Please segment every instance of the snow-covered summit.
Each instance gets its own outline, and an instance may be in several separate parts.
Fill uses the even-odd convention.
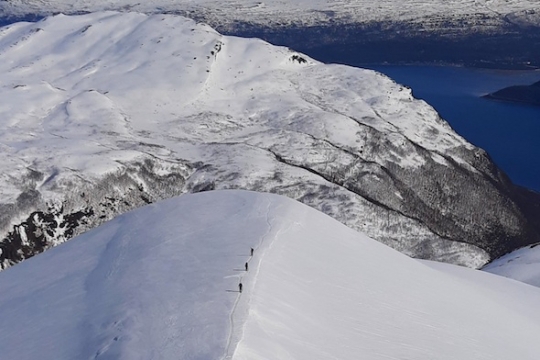
[[[283,194],[299,200],[410,255],[476,267],[516,247],[539,241],[535,210],[522,204],[536,196],[523,196],[521,190],[514,187],[482,151],[458,136],[427,103],[414,99],[410,90],[375,72],[343,66],[321,64],[301,54],[257,40],[223,36],[207,26],[177,15],[101,12],[79,16],[57,15],[36,23],[18,23],[0,29],[0,232],[0,266],[8,266],[65,240],[132,208],[179,194],[212,189],[239,188]]]
[[[453,266],[424,263],[407,257],[341,224],[317,211],[285,197],[241,191],[212,191],[170,199],[127,213],[69,242],[0,273],[0,346],[2,358],[24,360],[47,359],[186,359],[292,359],[303,360],[412,358],[417,359],[537,359],[540,348],[537,335],[540,331],[540,289],[482,272]],[[240,281],[243,285],[242,293],[237,292]]]

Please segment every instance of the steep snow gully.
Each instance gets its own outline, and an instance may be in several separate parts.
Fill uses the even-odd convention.
[[[138,359],[175,360],[227,359],[236,360],[272,360],[276,359],[321,360],[387,359],[450,360],[467,358],[497,360],[512,358],[536,360],[540,347],[536,338],[540,330],[540,289],[487,273],[450,265],[438,265],[409,258],[313,209],[286,197],[252,192],[227,190],[185,195],[149,205],[127,213],[68,242],[5,271],[0,275],[0,346],[2,358],[19,360],[56,359],[133,360]],[[243,285],[243,293],[237,292],[240,281]],[[244,266],[247,260],[250,266],[246,273]]]

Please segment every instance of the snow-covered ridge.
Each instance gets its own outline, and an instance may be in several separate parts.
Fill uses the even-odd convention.
[[[0,194],[1,264],[5,267],[63,241],[132,208],[183,193],[214,189],[237,188],[277,193],[297,199],[412,256],[441,260],[475,267],[518,246],[539,240],[534,211],[523,206],[524,200],[536,199],[534,194],[526,197],[509,183],[484,152],[455,134],[429,105],[412,97],[410,90],[373,71],[319,63],[301,54],[257,40],[223,36],[207,26],[176,15],[101,12],[79,16],[57,15],[36,23],[18,23],[0,29]]]
[[[269,27],[308,26],[340,23],[345,24],[383,22],[399,22],[419,26],[425,30],[439,30],[447,28],[461,28],[465,31],[494,31],[504,25],[527,26],[540,24],[540,6],[536,0],[455,0],[451,1],[441,0],[402,1],[396,0],[382,0],[375,2],[368,0],[291,0],[287,1],[271,0],[264,1],[252,0],[240,1],[192,0],[150,0],[142,2],[128,0],[106,1],[83,0],[74,2],[69,0],[11,0],[0,2],[0,16],[22,16],[30,14],[48,15],[60,12],[68,14],[106,10],[133,11],[150,13],[163,12],[179,13],[202,19],[221,29],[234,28],[236,23],[246,23]]]
[[[513,358],[536,360],[540,351],[537,335],[540,331],[540,289],[490,274],[454,266],[421,262],[407,257],[345,226],[317,211],[285,197],[241,191],[213,191],[170,199],[127,213],[69,242],[27,261],[0,274],[0,343],[2,358],[24,360],[47,359],[67,360],[76,359],[217,359],[254,360],[265,359],[330,360],[408,358],[422,360],[467,358],[497,360]],[[243,292],[237,292],[241,281]]]

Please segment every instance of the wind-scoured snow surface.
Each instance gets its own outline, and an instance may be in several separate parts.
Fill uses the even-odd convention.
[[[212,191],[169,199],[125,214],[65,244],[27,261],[0,274],[0,346],[2,358],[24,360],[47,359],[186,359],[294,359],[299,360],[340,359],[467,359],[537,359],[540,348],[537,335],[540,331],[540,289],[490,274],[454,266],[420,262],[397,252],[341,224],[320,212],[285,197],[242,191]],[[243,293],[237,292],[239,282],[243,282]],[[249,261],[249,272],[244,269],[244,263]]]
[[[540,24],[540,6],[536,0],[417,0],[413,1],[383,0],[375,2],[371,0],[297,0],[287,1],[273,0],[261,1],[257,0],[233,1],[200,0],[196,1],[186,0],[149,0],[142,2],[130,0],[82,0],[78,1],[64,0],[11,0],[0,2],[0,15],[4,17],[32,15],[48,15],[59,12],[70,14],[106,10],[134,11],[151,13],[160,12],[171,12],[195,16],[221,28],[234,27],[236,23],[247,23],[261,26],[280,27],[293,25],[310,26],[314,25],[344,23],[398,22],[418,25],[425,30],[434,30],[455,27],[470,31],[472,27],[477,31],[492,31],[503,25],[527,26]]]
[[[540,244],[535,244],[517,250],[498,258],[482,268],[482,270],[495,274],[503,276],[520,281],[535,286],[540,287]]]
[[[207,26],[176,15],[100,12],[78,16],[57,15],[36,23],[17,23],[0,29],[0,232],[0,268],[12,265],[133,208],[187,192],[229,188],[237,188],[277,193],[297,199],[409,255],[477,267],[497,256],[540,239],[535,223],[528,219],[538,217],[523,210],[515,188],[482,151],[458,136],[427,103],[414,99],[410,90],[375,72],[343,66],[321,64],[301,54],[257,40],[223,36]]]
[[[119,168],[121,163],[138,159],[146,152],[166,162],[185,158],[193,161],[219,158],[249,175],[273,171],[273,166],[264,166],[276,153],[286,160],[294,152],[322,143],[322,150],[309,160],[326,169],[340,162],[351,168],[357,160],[354,155],[339,151],[341,147],[361,152],[370,140],[365,132],[387,132],[389,145],[397,147],[405,143],[406,154],[388,154],[396,164],[413,169],[424,165],[425,161],[410,141],[426,149],[444,152],[460,147],[470,150],[475,148],[451,130],[428,104],[413,99],[410,90],[373,71],[333,65],[324,65],[284,48],[272,46],[262,41],[222,36],[210,28],[179,16],[102,12],[81,16],[58,15],[37,23],[20,23],[0,29],[0,70],[2,74],[1,107],[2,181],[0,195],[3,200],[15,200],[22,186],[11,180],[13,176],[34,172],[39,179],[29,179],[41,192],[56,191],[56,186],[73,173],[81,172],[88,175],[102,175]],[[433,162],[447,164],[447,160],[435,154]],[[293,158],[289,162],[303,164],[303,158]],[[466,162],[456,155],[455,162]],[[302,151],[304,158],[312,154]]]

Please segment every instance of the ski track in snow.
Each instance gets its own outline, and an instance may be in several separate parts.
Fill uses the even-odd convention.
[[[243,326],[247,317],[249,309],[250,297],[251,290],[256,283],[257,278],[259,271],[261,262],[264,257],[266,247],[261,246],[266,242],[270,242],[268,246],[271,246],[272,240],[267,240],[267,238],[272,232],[273,228],[270,219],[270,208],[272,204],[271,198],[267,198],[266,214],[267,232],[260,238],[258,243],[253,247],[254,251],[254,255],[247,260],[248,264],[255,263],[255,266],[249,265],[249,270],[245,275],[253,280],[248,283],[243,283],[244,275],[241,275],[239,281],[245,285],[250,285],[246,288],[244,288],[242,293],[239,293],[231,311],[229,337],[227,343],[225,354],[222,358],[224,360],[231,360],[239,340],[243,337]],[[242,303],[243,306],[241,310],[244,311],[235,317],[239,304],[243,298],[242,294],[247,300]],[[249,277],[253,273],[255,274]]]

